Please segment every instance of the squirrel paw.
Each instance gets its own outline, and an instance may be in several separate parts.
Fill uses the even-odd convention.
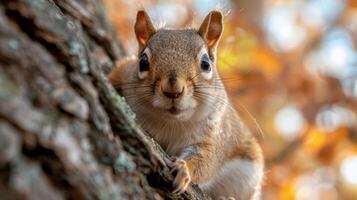
[[[173,167],[171,171],[170,172],[175,176],[174,183],[175,190],[172,192],[175,194],[179,194],[185,191],[191,181],[191,179],[188,168],[185,161],[180,159],[176,159],[173,164]]]

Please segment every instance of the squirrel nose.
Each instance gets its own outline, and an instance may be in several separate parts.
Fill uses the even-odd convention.
[[[183,89],[182,88],[181,92],[167,92],[163,91],[163,93],[166,97],[171,99],[175,99],[179,98],[182,94],[183,93]]]
[[[161,82],[161,91],[163,95],[170,99],[177,99],[181,97],[184,93],[184,82],[182,79],[178,79],[176,76],[172,75],[171,75],[165,79]]]

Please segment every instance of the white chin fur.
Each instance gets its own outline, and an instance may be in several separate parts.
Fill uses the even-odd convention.
[[[161,97],[155,96],[152,103],[153,107],[161,111],[162,112],[164,112],[165,116],[176,120],[180,120],[182,121],[190,119],[193,115],[195,111],[195,107],[197,106],[197,102],[194,99],[186,97],[187,98],[181,99],[181,100],[176,106],[177,108],[182,110],[181,112],[176,114],[172,114],[167,111],[164,111],[170,109],[172,106],[171,100],[167,101],[161,98]]]

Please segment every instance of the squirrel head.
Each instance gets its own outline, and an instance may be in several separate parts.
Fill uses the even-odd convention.
[[[214,95],[215,86],[219,79],[216,66],[216,49],[223,30],[222,15],[219,11],[213,11],[208,14],[198,29],[156,29],[147,13],[142,10],[137,12],[137,17],[135,25],[135,32],[139,47],[137,71],[137,78],[141,86],[147,86],[146,89],[150,91],[151,96],[145,97],[150,100],[154,109],[161,110],[170,117],[176,119],[187,120],[200,110],[205,110],[204,106],[209,107],[210,95]],[[221,89],[223,87],[216,87]]]

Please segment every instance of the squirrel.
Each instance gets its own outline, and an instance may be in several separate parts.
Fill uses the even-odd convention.
[[[198,184],[200,188],[214,199],[234,199],[238,200],[259,199],[264,175],[264,160],[261,148],[254,136],[245,126],[229,100],[222,80],[219,75],[217,67],[217,47],[223,31],[223,17],[221,11],[211,11],[206,17],[198,29],[187,28],[183,29],[155,28],[146,11],[140,10],[137,14],[134,30],[139,45],[138,56],[126,59],[119,64],[109,73],[108,78],[114,87],[122,94],[137,116],[137,120],[142,128],[159,143],[168,154],[175,158],[173,163],[174,185],[174,193],[182,193],[190,183]]]

